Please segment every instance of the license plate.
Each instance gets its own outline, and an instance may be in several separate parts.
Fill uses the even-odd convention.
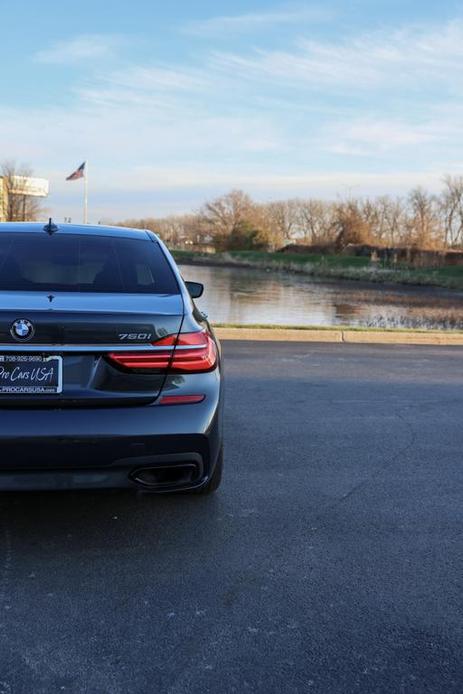
[[[46,357],[34,355],[0,355],[0,394],[54,394],[62,392],[62,356],[50,356]]]

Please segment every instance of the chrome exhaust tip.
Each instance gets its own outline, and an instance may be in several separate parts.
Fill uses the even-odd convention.
[[[133,471],[128,477],[139,486],[146,489],[161,489],[165,487],[181,487],[193,484],[199,479],[200,473],[199,466],[195,463],[183,463],[181,464],[139,468]]]

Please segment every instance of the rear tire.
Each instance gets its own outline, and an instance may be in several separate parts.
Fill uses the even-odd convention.
[[[223,445],[220,450],[214,470],[212,475],[208,482],[203,486],[195,491],[196,494],[207,495],[215,492],[219,487],[221,483],[223,470],[223,458],[224,456]]]

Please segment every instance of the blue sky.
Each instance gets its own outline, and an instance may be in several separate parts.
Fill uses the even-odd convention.
[[[2,3],[2,59],[0,63],[0,157],[30,164],[36,175],[50,178],[51,192],[47,205],[52,215],[80,220],[82,181],[64,182],[64,178],[85,159],[89,160],[90,220],[162,215],[198,209],[204,200],[239,186],[260,200],[302,196],[333,198],[349,195],[403,194],[417,183],[437,191],[444,173],[463,174],[463,4],[459,2],[360,0],[339,2],[200,1],[157,2],[152,0],[55,2],[56,1]]]

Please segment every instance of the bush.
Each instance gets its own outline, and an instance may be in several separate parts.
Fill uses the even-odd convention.
[[[249,221],[242,221],[235,225],[231,232],[228,236],[217,235],[214,239],[214,245],[217,251],[252,250],[262,250],[266,248],[265,240],[262,238],[260,230],[256,229]]]
[[[338,231],[336,239],[336,246],[338,250],[342,250],[347,246],[351,244],[367,244],[371,239],[371,230],[370,226],[361,214],[355,201],[350,203],[339,205],[336,212],[336,226]]]

